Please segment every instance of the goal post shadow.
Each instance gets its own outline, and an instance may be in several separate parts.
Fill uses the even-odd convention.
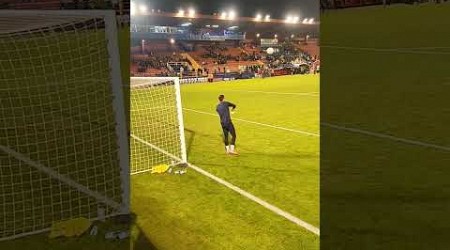
[[[189,157],[192,147],[194,141],[196,136],[196,132],[192,130],[185,127],[184,128],[185,133],[186,149],[186,153],[188,157]]]

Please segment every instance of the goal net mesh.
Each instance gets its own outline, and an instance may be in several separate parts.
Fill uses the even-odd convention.
[[[27,11],[23,13],[16,11],[15,15],[0,15],[0,190],[0,239],[9,239],[47,230],[53,222],[80,217],[92,219],[97,218],[99,210],[103,210],[106,217],[118,213],[123,202],[124,184],[119,163],[119,154],[118,137],[116,131],[116,111],[113,106],[113,95],[110,71],[111,52],[108,47],[107,25],[115,25],[102,16],[60,15],[54,13],[47,15]]]
[[[151,171],[152,167],[163,164],[172,165],[185,162],[186,158],[183,127],[178,79],[164,78],[140,77],[132,77],[130,84],[130,106],[131,134],[130,138],[131,154],[131,174],[136,174]]]

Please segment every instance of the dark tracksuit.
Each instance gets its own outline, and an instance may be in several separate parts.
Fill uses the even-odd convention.
[[[236,108],[236,105],[226,101],[222,101],[224,102],[221,102],[217,105],[216,110],[219,115],[222,128],[224,136],[224,142],[226,146],[230,145],[235,145],[236,138],[236,134],[234,126],[231,120],[230,112],[229,108],[232,107],[233,109]],[[231,137],[231,142],[229,145],[228,134],[231,134],[232,138]]]

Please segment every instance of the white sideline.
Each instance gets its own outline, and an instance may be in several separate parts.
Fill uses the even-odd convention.
[[[194,165],[188,164],[189,167],[201,174],[229,188],[243,196],[257,203],[262,206],[278,215],[283,217],[297,225],[304,228],[309,231],[317,235],[320,235],[320,229],[304,221],[281,209],[265,201],[242,189],[214,175]]]
[[[425,51],[425,49],[446,49],[449,47],[434,47],[412,48],[386,48],[364,47],[357,47],[343,46],[325,45],[321,45],[322,48],[340,49],[343,50],[358,50],[362,51],[381,52],[393,52],[397,53],[414,54],[437,54],[439,55],[450,54],[450,52],[436,51]]]
[[[437,149],[446,151],[450,151],[450,147],[442,146],[434,144],[419,141],[408,139],[398,137],[390,135],[379,133],[364,130],[345,126],[341,126],[328,123],[321,123],[321,125],[332,128],[345,131],[362,134],[375,137],[381,138],[413,145],[421,146],[423,147]]]
[[[256,93],[271,94],[288,95],[309,96],[318,97],[319,97],[319,92],[274,92],[260,91],[242,90],[229,90],[227,91],[238,92]]]
[[[233,120],[235,120],[253,124],[263,126],[281,130],[292,132],[296,133],[311,136],[318,137],[321,135],[314,133],[308,132],[300,130],[286,128],[279,126],[262,123],[237,118],[233,118]],[[182,108],[185,110],[197,113],[213,116],[217,116],[217,114],[210,113],[187,108]]]
[[[317,235],[320,235],[320,230],[312,225],[304,221],[281,209],[265,201],[242,189],[214,175],[192,164],[187,163],[188,167],[205,176],[232,190],[249,199],[257,203],[278,215],[283,217],[299,226],[304,228],[309,231]],[[131,137],[146,145],[155,149],[161,152],[178,161],[182,162],[182,159],[166,151],[161,149],[142,139],[132,134],[131,133]],[[137,172],[132,174],[142,173],[147,171]]]

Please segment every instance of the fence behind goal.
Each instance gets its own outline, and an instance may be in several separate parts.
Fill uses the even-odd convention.
[[[0,240],[11,239],[48,230],[53,222],[80,217],[96,219],[100,211],[104,211],[105,217],[129,212],[129,174],[128,147],[118,48],[115,11],[17,11],[1,10],[0,15],[0,209]]]
[[[183,163],[187,161],[184,133],[184,127],[181,102],[180,85],[178,78],[132,77],[130,83],[130,91],[131,105],[130,109],[131,131],[130,137],[131,155],[131,174],[136,174],[151,171],[152,167],[163,164],[172,165]]]

